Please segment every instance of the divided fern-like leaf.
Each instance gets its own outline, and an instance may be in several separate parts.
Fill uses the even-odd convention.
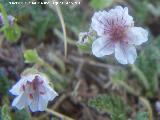
[[[109,95],[103,94],[105,95],[100,95],[90,100],[89,101],[89,105],[99,110],[100,111],[108,112],[109,113],[112,120],[124,120],[126,119],[126,115],[127,109],[123,100],[118,96],[113,95]]]
[[[5,72],[1,67],[0,72],[0,91],[1,89],[0,94],[4,95],[7,94],[8,90],[10,86],[10,82],[6,76]]]
[[[24,108],[23,110],[17,111],[15,112],[14,116],[13,116],[15,120],[31,120],[31,117],[29,112],[27,112]]]
[[[148,116],[147,112],[143,112],[139,111],[136,116],[136,120],[148,120]]]
[[[160,37],[158,38],[154,41],[150,41],[150,43],[149,41],[147,47],[142,51],[141,52],[139,55],[139,58],[137,60],[137,65],[138,67],[144,74],[146,76],[149,87],[149,89],[148,89],[146,94],[148,95],[146,96],[150,96],[150,97],[154,95],[158,89],[158,76],[157,78],[159,68],[160,68],[158,65],[158,61],[160,60],[160,48],[157,47],[160,45],[160,43],[156,42],[154,42],[160,40]]]
[[[0,113],[1,117],[0,115],[0,120],[12,120],[9,112],[9,106],[5,104],[5,106],[4,104],[2,108],[1,109],[1,115]]]

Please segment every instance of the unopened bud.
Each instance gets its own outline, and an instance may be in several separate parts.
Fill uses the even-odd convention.
[[[15,17],[11,16],[13,15],[8,15],[7,18],[8,22],[10,26],[13,26],[15,21]],[[0,26],[4,25],[4,21],[2,13],[0,13]]]

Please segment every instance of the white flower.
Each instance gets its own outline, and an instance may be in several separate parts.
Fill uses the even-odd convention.
[[[49,86],[49,82],[46,76],[41,74],[32,74],[30,75],[22,76],[20,80],[14,85],[10,91],[12,94],[17,96],[12,103],[12,106],[17,107],[15,108],[21,109],[26,108],[24,107],[29,106],[31,111],[33,112],[38,111],[44,111],[47,107],[48,102],[54,99],[54,98],[59,95]]]
[[[134,27],[134,22],[132,16],[131,17],[128,13],[128,9],[127,7],[123,8],[120,6],[118,6],[114,8],[116,9],[111,9],[111,10],[107,12],[105,11],[101,11],[97,12],[93,15],[92,20],[91,26],[97,33],[99,37],[99,38],[94,41],[92,45],[92,50],[93,54],[97,57],[102,57],[106,55],[111,55],[109,54],[115,53],[115,58],[122,64],[133,64],[137,56],[137,54],[135,46],[138,45],[139,45],[147,41],[148,39],[148,31],[140,27]]]

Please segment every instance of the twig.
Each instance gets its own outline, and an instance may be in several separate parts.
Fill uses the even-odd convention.
[[[108,68],[115,67],[116,69],[121,67],[119,66],[115,66],[104,63],[102,63],[95,61],[86,59],[83,57],[84,58],[73,56],[74,55],[70,55],[69,58],[69,59],[79,63],[84,62],[86,64],[87,64],[98,67],[104,68]]]
[[[75,86],[73,92],[70,94],[75,97],[77,96],[77,92],[79,88],[82,81],[82,79],[80,79],[81,71],[83,67],[84,63],[84,61],[82,61],[79,65],[78,63],[77,71],[76,69],[75,75],[78,80],[78,81]]]
[[[55,104],[54,103],[53,109],[56,109],[64,100],[64,98],[65,100],[68,95],[67,93],[62,95],[61,96]]]
[[[82,80],[80,79],[75,86],[75,87],[72,93],[71,92],[72,96],[76,97],[77,96],[77,92],[81,84]]]
[[[5,57],[1,54],[0,55],[0,64],[6,66],[15,66],[16,62],[16,61],[12,59],[12,60]]]
[[[82,69],[84,64],[84,61],[82,61],[79,65],[78,63],[77,71],[76,69],[75,76],[79,79],[81,72]]]
[[[46,112],[53,114],[53,115],[65,120],[74,120],[74,119],[62,114],[50,109],[46,109]]]
[[[94,116],[91,114],[91,112],[88,107],[84,104],[81,105],[83,105],[85,114],[89,117],[89,120],[95,120]]]

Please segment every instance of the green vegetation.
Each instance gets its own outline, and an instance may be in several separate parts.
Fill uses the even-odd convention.
[[[0,111],[0,120],[56,120],[61,119],[62,116],[68,116],[66,120],[72,119],[79,120],[139,120],[157,120],[160,112],[155,109],[155,103],[160,100],[159,86],[160,82],[160,16],[160,4],[159,0],[87,0],[81,0],[81,5],[59,5],[64,20],[67,37],[67,55],[65,58],[64,40],[62,26],[55,5],[52,9],[49,5],[10,5],[7,3],[11,0],[0,0],[0,11],[4,19],[4,23],[0,29]],[[129,8],[129,12],[134,18],[136,26],[142,26],[149,31],[149,41],[137,48],[137,56],[138,56],[134,65],[122,65],[116,62],[111,56],[98,59],[91,54],[91,47],[92,43],[95,38],[93,37],[96,33],[90,33],[91,18],[95,11],[103,10],[103,9],[107,10],[117,5],[127,6]],[[19,80],[21,73],[30,71],[35,72],[36,70],[40,71],[49,77],[51,84],[59,94],[55,101],[50,102],[48,106],[51,110],[55,110],[58,114],[48,114],[47,112],[31,113],[28,108],[19,111],[11,106],[11,102],[13,101],[13,96],[10,95],[9,90],[12,86],[15,83]],[[12,27],[7,18],[8,14],[15,17],[14,25]],[[79,32],[90,31],[83,35],[79,36]],[[28,2],[31,0],[21,0],[21,2]]]

